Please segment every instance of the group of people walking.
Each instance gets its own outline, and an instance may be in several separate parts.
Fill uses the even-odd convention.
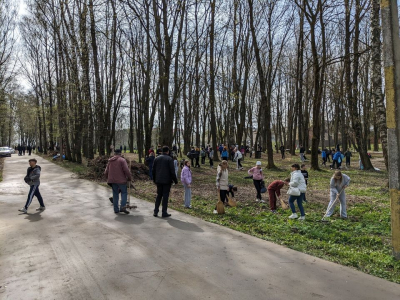
[[[22,145],[18,144],[15,148],[18,152],[18,156],[21,156],[26,154],[27,151],[28,155],[31,155],[33,150],[35,150],[35,147],[29,146],[31,145],[25,146],[27,145]]]

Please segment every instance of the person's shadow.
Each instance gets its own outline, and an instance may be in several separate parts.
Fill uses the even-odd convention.
[[[26,219],[30,221],[30,222],[34,222],[41,221],[43,219],[41,215],[41,212],[37,212],[33,214],[27,214],[25,218]]]
[[[193,232],[203,232],[205,231],[196,225],[196,224],[188,222],[184,222],[176,219],[172,219],[168,218],[167,221],[171,226],[181,230]]]
[[[132,215],[134,214],[126,215],[122,213],[121,213],[117,215],[116,214],[115,220],[122,223],[130,225],[138,225],[143,223],[144,221],[144,217],[140,215]]]

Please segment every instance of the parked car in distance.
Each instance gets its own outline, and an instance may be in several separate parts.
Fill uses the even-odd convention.
[[[11,152],[9,148],[7,147],[0,147],[0,157],[11,157]]]
[[[10,150],[11,154],[15,154],[15,149],[10,147],[4,147],[7,148]]]

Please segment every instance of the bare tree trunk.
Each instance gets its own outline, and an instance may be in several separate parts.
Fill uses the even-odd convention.
[[[381,40],[380,13],[380,0],[372,0],[371,13],[371,22],[372,38],[371,42],[372,68],[372,93],[374,104],[375,109],[376,107],[376,119],[381,141],[384,159],[385,161],[386,169],[388,169],[388,161],[387,138],[386,113],[386,109],[384,101],[384,95],[382,91],[381,56],[382,52],[381,47]]]

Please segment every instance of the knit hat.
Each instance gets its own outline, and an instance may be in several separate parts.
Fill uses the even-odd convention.
[[[256,164],[256,166],[261,166],[261,161],[257,161]]]

